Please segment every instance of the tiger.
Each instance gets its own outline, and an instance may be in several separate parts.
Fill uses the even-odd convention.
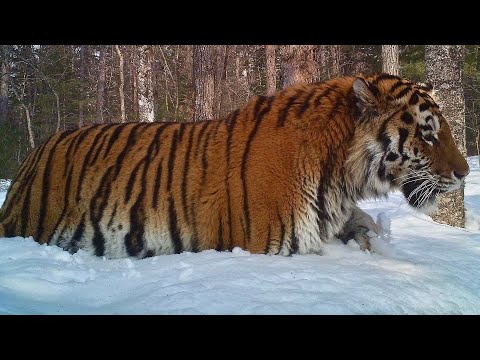
[[[434,98],[433,86],[386,73],[340,77],[321,82],[296,84],[278,91],[270,96],[255,95],[245,104],[223,118],[196,122],[141,122],[96,124],[56,133],[26,157],[12,182],[0,213],[0,237],[31,237],[40,244],[56,245],[73,254],[81,249],[91,254],[108,258],[136,257],[140,258],[205,250],[230,251],[237,247],[253,253],[289,256],[293,254],[325,254],[326,243],[354,238],[363,250],[370,249],[369,236],[380,233],[375,221],[356,205],[361,199],[386,197],[390,191],[400,190],[411,207],[423,212],[435,206],[437,196],[460,188],[469,171],[468,165],[453,140],[450,128]]]

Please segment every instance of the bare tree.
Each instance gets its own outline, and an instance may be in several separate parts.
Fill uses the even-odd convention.
[[[32,124],[29,107],[24,103],[24,94],[19,94],[19,93],[13,86],[12,89],[20,105],[25,112],[27,125],[27,131],[29,140],[30,148],[32,150],[35,146],[34,137],[32,128]]]
[[[0,76],[1,76],[0,83],[0,124],[6,122],[7,118],[8,104],[8,95],[9,79],[10,57],[10,49],[8,45],[2,45],[1,48],[0,59],[1,63]]]
[[[331,45],[330,48],[330,56],[332,61],[331,68],[331,72],[330,77],[334,77],[341,76],[342,74],[341,63],[342,63],[341,59],[342,55],[341,46],[339,45]]]
[[[139,122],[152,122],[155,120],[154,109],[154,100],[153,87],[152,74],[151,51],[151,46],[147,45],[138,46],[138,59],[139,63],[137,69],[138,93]]]
[[[194,121],[198,121],[204,119],[212,119],[214,116],[214,100],[215,78],[215,52],[213,46],[205,45],[195,45],[193,52],[193,72],[195,105],[194,106]]]
[[[85,77],[85,58],[86,46],[81,44],[80,49],[80,56],[79,73],[80,87],[79,85],[81,97],[82,98],[79,103],[79,127],[81,127],[85,124],[84,113],[84,107],[83,100],[85,97],[85,89],[84,85]]]
[[[125,104],[124,81],[125,83],[124,76],[124,60],[123,55],[118,45],[115,45],[115,47],[117,54],[119,58],[119,74],[120,78],[119,87],[120,107],[121,113],[121,121],[122,123],[126,121]]]
[[[282,60],[283,77],[282,88],[300,82],[311,82],[317,79],[317,67],[315,59],[315,46],[311,45],[284,45],[281,50]]]
[[[99,64],[97,84],[97,100],[96,104],[97,118],[100,123],[104,122],[103,116],[104,108],[105,91],[106,71],[106,46],[102,45],[100,48],[99,57]]]
[[[436,90],[436,94],[443,114],[449,123],[452,130],[452,134],[456,144],[464,156],[466,156],[465,129],[465,110],[464,93],[462,83],[462,78],[464,59],[465,45],[426,45],[425,50],[426,80],[432,83]],[[464,227],[465,221],[464,196],[464,190],[463,188],[455,192],[441,196],[439,203],[439,208],[437,212],[433,217],[435,221],[458,227]]]
[[[400,75],[399,54],[399,45],[382,45],[382,72],[389,73],[393,75]]]
[[[276,89],[276,66],[275,57],[276,45],[265,45],[266,63],[266,89],[267,95],[271,95],[275,93]]]

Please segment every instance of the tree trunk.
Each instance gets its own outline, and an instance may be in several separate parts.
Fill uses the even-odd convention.
[[[84,108],[83,108],[85,97],[84,85],[85,77],[85,45],[81,45],[83,46],[80,46],[80,56],[79,73],[80,87],[79,85],[80,90],[79,113],[79,127],[81,127],[85,124],[84,113]]]
[[[137,69],[138,93],[139,121],[142,122],[154,122],[155,118],[154,111],[154,105],[153,86],[152,75],[151,52],[151,47],[148,45],[138,46],[138,57],[139,63]]]
[[[100,48],[99,63],[98,77],[97,84],[97,100],[96,104],[97,120],[98,123],[104,123],[103,115],[104,107],[105,90],[106,72],[106,46],[102,45]]]
[[[194,91],[194,97],[195,101],[194,110],[194,121],[214,118],[214,99],[215,77],[215,52],[213,46],[205,45],[195,45],[193,52],[193,69]]]
[[[225,78],[225,70],[227,49],[227,45],[215,45],[216,55],[216,66],[214,92],[214,118],[220,118],[222,111],[222,96]]]
[[[317,51],[318,57],[317,55],[318,60],[319,72],[319,80],[323,81],[324,80],[328,79],[330,75],[329,62],[330,55],[329,52],[329,46],[327,45],[319,45]]]
[[[59,97],[57,92],[52,89],[52,91],[54,94],[56,100],[57,114],[57,121],[56,132],[58,132],[60,131],[61,121],[60,106],[60,102]]]
[[[283,76],[282,88],[298,83],[306,83],[314,81],[317,76],[317,66],[315,60],[315,46],[311,45],[288,45],[281,47]]]
[[[8,97],[9,75],[10,62],[9,57],[9,50],[10,50],[8,45],[2,45],[1,52],[1,62],[0,77],[1,75],[0,84],[0,124],[5,123],[7,120],[8,112],[7,114],[8,108]]]
[[[24,95],[23,93],[21,98],[17,91],[13,87],[13,91],[22,109],[24,109],[26,117],[27,125],[27,132],[29,140],[30,148],[32,150],[35,146],[34,138],[33,133],[31,122],[30,112],[28,106],[27,106],[23,103]]]
[[[115,47],[117,54],[119,58],[119,74],[120,78],[119,89],[120,105],[121,117],[121,121],[122,123],[126,121],[125,104],[124,83],[124,60],[123,55],[118,45],[115,45]]]
[[[266,89],[267,95],[271,95],[275,93],[276,89],[276,68],[275,55],[276,45],[265,45],[266,61]]]
[[[341,66],[341,46],[339,45],[331,45],[330,48],[330,56],[332,61],[331,68],[331,73],[330,77],[337,77],[342,75]]]
[[[399,45],[382,45],[382,71],[394,75],[400,75],[399,54]]]
[[[465,124],[465,109],[464,94],[462,84],[462,78],[464,59],[465,45],[426,45],[425,50],[426,80],[432,83],[435,89],[439,102],[440,107],[451,128],[453,137],[461,153],[466,157]],[[433,217],[435,221],[453,226],[464,227],[465,221],[464,198],[464,189],[463,188],[453,193],[443,195],[439,200],[439,209]]]

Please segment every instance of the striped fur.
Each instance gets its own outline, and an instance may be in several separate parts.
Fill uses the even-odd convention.
[[[442,183],[428,195],[418,191],[409,203],[421,209],[420,198],[430,200],[438,193],[460,185],[451,175],[452,171],[466,175],[468,166],[453,143],[450,131],[435,102],[423,87],[386,73],[368,78],[338,78],[322,83],[295,85],[269,97],[257,96],[224,119],[194,123],[134,123],[95,125],[57,133],[27,156],[9,190],[5,203],[0,211],[0,236],[32,236],[37,242],[57,245],[73,253],[79,249],[110,258],[133,256],[143,257],[209,249],[230,250],[237,246],[253,252],[288,255],[292,253],[321,253],[323,244],[336,236],[343,238],[353,237],[360,242],[360,228],[374,230],[374,224],[354,205],[361,198],[382,196],[399,186],[408,198],[421,185],[415,182],[404,185],[401,179],[416,169],[441,177]]]

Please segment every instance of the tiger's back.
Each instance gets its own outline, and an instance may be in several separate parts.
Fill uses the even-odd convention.
[[[5,236],[32,236],[39,243],[55,244],[72,252],[82,248],[95,254],[112,258],[130,256],[142,257],[207,249],[229,250],[237,246],[256,252],[279,253],[287,238],[295,236],[292,211],[284,202],[286,190],[295,187],[296,148],[304,139],[296,138],[291,125],[278,127],[286,104],[297,89],[284,93],[282,97],[256,97],[247,104],[224,119],[194,123],[137,123],[92,125],[77,130],[57,133],[25,159],[12,185],[0,214],[0,220]]]

